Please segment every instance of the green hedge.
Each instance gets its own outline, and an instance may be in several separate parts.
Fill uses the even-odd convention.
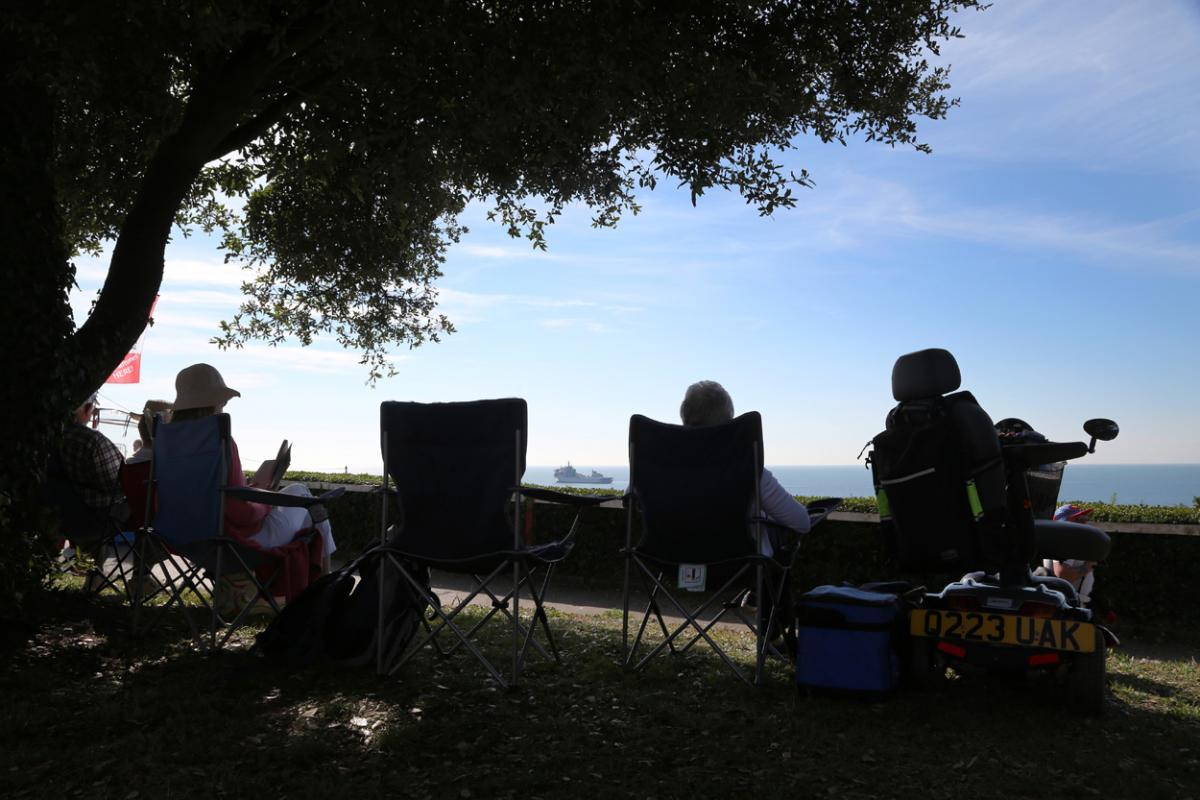
[[[1200,625],[1200,607],[1191,596],[1194,564],[1200,563],[1200,536],[1122,532],[1118,529],[1110,534],[1114,542],[1110,558],[1096,569],[1098,584],[1121,619],[1150,624]],[[797,568],[796,587],[806,588],[825,583],[851,582],[903,578],[937,588],[951,577],[899,575],[885,557],[877,523],[828,520],[805,537]],[[559,566],[559,574],[576,579],[585,586],[608,589],[621,587],[623,564],[618,554],[625,541],[626,514],[622,509],[592,508],[584,510],[574,553]],[[347,558],[379,539],[381,499],[378,493],[349,492],[329,509],[341,557]],[[564,535],[574,513],[569,507],[538,503],[534,510],[534,539],[542,541]],[[1101,506],[1090,504],[1117,526],[1124,521],[1196,521],[1194,514],[1146,519],[1144,507]],[[873,500],[860,498],[841,510],[873,511]],[[618,495],[611,491],[591,489],[579,493]]]

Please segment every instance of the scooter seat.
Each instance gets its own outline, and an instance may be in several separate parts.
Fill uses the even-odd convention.
[[[1075,559],[1090,561],[1100,561],[1107,557],[1111,548],[1111,538],[1103,531],[1091,525],[1063,521],[1043,520],[1035,520],[1035,532],[1037,552],[1038,557],[1058,560]]]

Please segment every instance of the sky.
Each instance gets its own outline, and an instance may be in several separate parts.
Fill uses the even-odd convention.
[[[891,408],[890,373],[898,355],[939,346],[956,354],[964,384],[995,419],[1018,415],[1054,440],[1076,440],[1087,417],[1108,416],[1121,424],[1121,436],[1088,459],[1092,463],[1195,463],[1200,461],[1200,376],[1195,353],[1200,336],[1200,1],[1002,0],[985,12],[965,12],[957,21],[966,37],[943,47],[957,106],[944,121],[923,121],[918,129],[933,155],[859,141],[843,146],[803,140],[784,159],[792,170],[808,169],[816,187],[799,190],[798,206],[765,219],[733,193],[708,193],[693,208],[688,192],[666,184],[639,197],[644,210],[612,230],[592,229],[587,209],[572,209],[548,231],[549,251],[541,254],[486,220],[486,206],[469,207],[463,219],[471,231],[450,250],[439,286],[441,307],[458,329],[440,343],[394,352],[398,374],[369,387],[359,355],[327,342],[222,352],[208,342],[237,309],[243,275],[206,236],[174,237],[153,325],[145,334],[141,384],[102,386],[102,406],[139,410],[146,398],[173,399],[175,373],[192,362],[208,361],[242,394],[227,406],[245,464],[272,457],[281,439],[293,440],[293,468],[379,473],[378,406],[383,400],[452,401],[518,396],[529,401],[529,464],[619,465],[627,462],[628,419],[634,412],[675,423],[683,391],[698,379],[718,380],[730,391],[737,411],[761,411],[767,464],[852,464]],[[108,259],[81,258],[73,304],[79,324],[102,282]]]

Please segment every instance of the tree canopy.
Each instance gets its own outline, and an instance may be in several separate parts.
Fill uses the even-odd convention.
[[[544,248],[546,229],[569,203],[589,206],[596,225],[609,226],[636,207],[637,192],[661,181],[688,187],[693,199],[716,187],[736,190],[765,215],[794,204],[809,175],[785,170],[779,155],[804,135],[835,143],[857,138],[924,149],[917,137],[917,120],[944,116],[950,106],[946,71],[927,60],[956,30],[951,17],[977,0],[717,0],[650,3],[634,0],[457,0],[399,3],[390,0],[14,0],[0,18],[1,101],[12,116],[0,137],[0,167],[6,188],[0,215],[0,241],[14,287],[0,304],[8,336],[27,343],[9,366],[30,377],[3,390],[7,411],[35,407],[60,415],[104,380],[141,333],[162,279],[164,246],[177,228],[218,232],[228,256],[249,267],[242,310],[220,326],[223,345],[330,335],[361,353],[373,376],[386,367],[388,349],[435,339],[452,327],[437,311],[435,286],[446,250],[461,234],[460,214],[469,202],[484,202],[507,231]],[[112,244],[107,278],[86,321],[75,331],[67,301],[72,253],[96,252]],[[9,449],[42,464],[47,440],[26,432],[48,419],[4,423]],[[0,480],[24,481],[22,460],[13,456]]]
[[[946,72],[926,60],[955,30],[949,16],[971,0],[653,3],[454,0],[439,3],[345,2],[115,2],[82,4],[52,0],[15,24],[38,43],[36,64],[56,102],[54,176],[69,247],[88,250],[117,241],[110,281],[82,333],[86,355],[105,356],[96,373],[114,364],[137,331],[123,332],[109,348],[90,340],[112,330],[113,316],[143,318],[160,280],[164,224],[219,229],[229,255],[255,269],[241,313],[222,328],[224,343],[332,333],[378,368],[388,347],[436,338],[449,324],[436,313],[433,287],[446,249],[461,233],[458,216],[469,201],[486,201],[507,230],[543,247],[545,228],[570,202],[592,207],[596,225],[611,225],[635,206],[635,192],[662,179],[687,186],[695,197],[714,187],[735,188],[764,214],[793,204],[808,175],[785,172],[776,156],[804,134],[841,142],[854,136],[917,148],[916,120],[947,113]],[[125,264],[122,244],[144,258],[132,239],[153,240],[153,264]]]

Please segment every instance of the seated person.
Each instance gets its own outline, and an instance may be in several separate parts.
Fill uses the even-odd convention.
[[[113,523],[122,523],[129,512],[119,478],[123,457],[115,444],[90,424],[98,400],[94,393],[74,411],[74,418],[63,433],[61,448],[52,460],[50,467],[50,489],[61,520],[60,535],[74,544],[88,545],[114,531]]]
[[[779,484],[770,471],[764,467],[760,480],[761,510],[772,524],[768,525],[768,536],[762,540],[762,555],[773,556],[777,550],[788,550],[796,543],[798,536],[810,531],[811,523],[807,509]],[[686,428],[719,424],[731,421],[734,416],[733,402],[727,391],[716,381],[701,381],[688,387],[680,407],[681,422]]]
[[[130,506],[130,514],[126,530],[135,531],[144,526],[145,511],[150,473],[150,464],[153,452],[153,419],[155,414],[167,412],[172,408],[169,402],[162,400],[148,400],[144,406],[138,426],[140,446],[127,458],[121,471],[121,482]]]
[[[225,501],[225,528],[228,535],[252,542],[267,549],[288,545],[299,532],[315,527],[323,541],[323,568],[328,568],[330,558],[336,549],[328,520],[314,524],[310,511],[300,507],[272,506],[230,498]],[[240,396],[240,392],[227,387],[220,373],[212,366],[200,362],[184,369],[176,377],[176,398],[172,405],[171,422],[199,419],[220,413],[229,399]],[[231,455],[227,485],[232,486],[254,485],[246,481],[236,442],[231,437],[230,444]],[[311,492],[303,484],[293,484],[278,490],[284,493],[300,496],[311,496]]]

